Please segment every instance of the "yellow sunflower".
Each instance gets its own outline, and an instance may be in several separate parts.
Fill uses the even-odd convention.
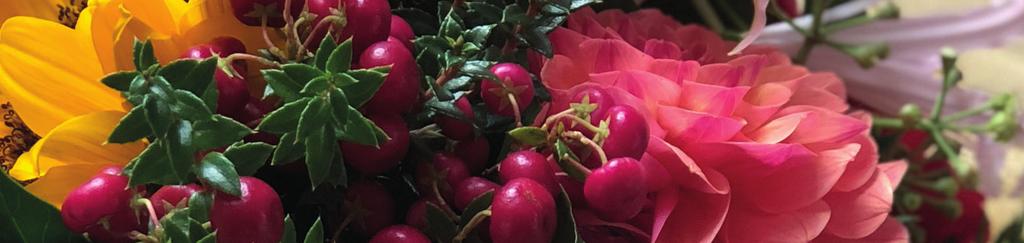
[[[28,127],[38,134],[44,135],[28,152],[21,155],[9,173],[14,178],[21,181],[35,181],[25,187],[32,193],[59,208],[67,193],[90,177],[104,165],[124,165],[144,148],[143,143],[121,144],[106,144],[105,140],[125,111],[124,100],[117,92],[98,82],[106,73],[132,69],[131,44],[135,38],[153,40],[156,55],[164,63],[172,61],[188,47],[222,36],[229,36],[242,40],[250,51],[266,47],[259,28],[245,26],[233,17],[228,0],[194,0],[187,3],[180,0],[92,0],[81,12],[73,29],[49,19],[19,16],[7,19],[0,28],[0,93],[8,99]]]

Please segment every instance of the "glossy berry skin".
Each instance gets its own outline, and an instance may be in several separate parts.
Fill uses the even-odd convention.
[[[455,194],[455,205],[459,211],[464,210],[473,200],[486,192],[499,189],[501,186],[489,180],[479,177],[469,177],[454,186]]]
[[[649,128],[644,118],[636,109],[629,106],[612,106],[607,112],[609,135],[603,143],[602,147],[608,158],[629,157],[635,159],[640,159],[646,149],[649,137]]]
[[[241,192],[240,196],[236,197],[219,191],[215,192],[213,203],[209,215],[212,226],[217,232],[216,238],[219,243],[276,243],[281,239],[283,230],[284,213],[278,194],[268,184],[254,177],[244,176],[240,178]]]
[[[217,113],[234,117],[241,112],[249,100],[249,94],[246,81],[241,77],[231,77],[219,68],[214,74],[218,91],[218,103],[216,109]],[[193,59],[205,59],[217,55],[221,57],[225,57],[231,54],[245,52],[245,48],[241,41],[230,37],[221,37],[212,40],[210,44],[202,44],[194,46],[185,51],[181,56],[182,58]],[[232,65],[237,72],[244,75],[247,71],[245,64],[241,62]]]
[[[539,153],[529,150],[520,151],[509,153],[499,166],[500,178],[504,181],[508,182],[517,178],[528,178],[540,184],[546,189],[554,195],[558,193],[558,187],[551,168],[545,156]]]
[[[390,31],[391,25],[391,17],[390,6],[387,0],[307,0],[310,12],[318,16],[311,23],[319,23],[322,19],[331,14],[330,9],[339,9],[339,6],[343,6],[347,24],[342,30],[335,29],[331,31],[334,35],[335,40],[339,43],[351,38],[353,39],[353,52],[357,55],[374,43],[386,40]],[[326,30],[325,28],[314,33],[317,43],[325,36]]]
[[[396,40],[377,42],[367,48],[359,58],[359,65],[363,68],[370,68],[391,65],[391,69],[377,93],[362,107],[370,113],[402,113],[410,111],[417,102],[420,92],[420,83],[421,74],[410,51],[400,42]]]
[[[409,131],[401,117],[394,114],[385,114],[383,115],[372,115],[368,118],[382,129],[391,139],[379,145],[379,149],[373,146],[347,142],[342,142],[340,146],[346,163],[359,172],[370,175],[382,173],[390,170],[396,167],[405,156],[407,152],[409,144]]]
[[[521,112],[527,108],[531,103],[534,95],[533,84],[532,80],[528,72],[520,65],[513,63],[500,63],[491,67],[491,72],[495,74],[499,82],[485,80],[480,84],[481,97],[489,110],[497,114],[505,116],[514,116],[515,113],[507,94],[513,94]],[[501,83],[501,85],[496,84]]]
[[[378,232],[369,242],[372,243],[431,243],[430,239],[418,230],[408,225],[393,225]]]
[[[416,171],[417,189],[429,197],[435,197],[433,190],[433,183],[437,181],[438,190],[447,202],[451,202],[454,197],[454,187],[463,180],[469,177],[469,173],[463,161],[453,155],[445,153],[438,153],[434,155],[432,163],[421,163],[417,165]]]
[[[442,134],[451,139],[461,141],[470,140],[476,137],[476,136],[472,122],[475,118],[475,114],[467,97],[461,97],[454,103],[455,107],[463,113],[463,119],[459,119],[438,113],[435,119],[435,123],[440,127]]]
[[[601,119],[606,118],[611,107],[615,105],[615,102],[609,94],[602,87],[591,86],[590,87],[584,88],[576,92],[572,99],[572,103],[582,103],[586,99],[587,103],[590,104],[596,105],[596,109],[590,113],[590,118],[591,124],[596,125],[600,124]]]
[[[259,4],[263,8],[274,6],[273,13],[268,15],[267,26],[272,27],[282,27],[286,24],[282,15],[284,8],[285,0],[231,0],[232,12],[237,19],[244,24],[250,26],[261,26],[262,22],[262,18],[253,14]],[[304,0],[291,0],[290,14],[297,18],[303,9]]]
[[[179,205],[187,206],[188,201],[191,196],[203,190],[203,188],[196,184],[188,184],[184,185],[170,185],[164,186],[157,190],[150,198],[155,210],[157,218],[161,218],[169,211],[168,207],[173,208]]]
[[[97,173],[100,174],[105,174],[110,175],[119,176],[122,174],[123,168],[119,166],[111,165],[112,166],[108,166],[101,168],[101,170]]]
[[[136,214],[135,210],[130,205],[136,193],[132,190],[125,190],[129,184],[126,176],[108,174],[115,171],[114,168],[104,168],[95,176],[70,192],[67,196],[61,208],[62,222],[72,231],[78,233],[88,233],[96,238],[116,242],[131,242],[128,235],[132,230],[143,232],[147,229],[143,220],[144,213]]]
[[[553,198],[542,185],[530,179],[524,178],[517,178],[506,183],[502,188],[495,192],[492,204],[489,232],[494,243],[541,242],[550,242],[552,238],[557,224],[555,204]]]
[[[367,235],[373,235],[382,229],[395,223],[396,205],[394,198],[386,188],[376,182],[365,180],[359,181],[350,185],[345,195],[345,200],[347,204],[354,206],[366,211],[366,214],[356,218],[353,223],[354,229],[360,233]]]
[[[401,17],[396,15],[392,15],[391,18],[390,29],[389,36],[397,39],[403,43],[410,51],[414,51],[413,43],[412,42],[415,37],[415,34],[410,24]]]
[[[647,186],[643,168],[637,160],[626,157],[613,159],[603,166],[593,171],[584,184],[584,195],[590,208],[602,219],[613,222],[623,222],[631,219],[641,212],[646,202]]]
[[[484,137],[477,137],[475,139],[457,142],[454,147],[454,153],[465,162],[467,168],[471,174],[475,175],[480,173],[490,165],[488,162],[490,147],[488,140]]]

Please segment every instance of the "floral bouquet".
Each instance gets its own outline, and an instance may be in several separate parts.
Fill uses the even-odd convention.
[[[1024,218],[1010,214],[999,226],[985,200],[1004,184],[997,174],[1007,163],[1006,152],[1020,148],[1016,91],[982,92],[959,84],[976,73],[963,69],[956,52],[1000,45],[1020,32],[998,29],[941,40],[888,37],[908,25],[930,30],[970,21],[1024,20],[1024,0],[1005,1],[1020,7],[1000,15],[981,15],[943,22],[900,17],[903,5],[889,1],[793,0],[649,0],[450,0],[0,0],[0,94],[4,136],[0,141],[0,242],[370,242],[374,243],[553,242],[558,243],[677,242],[1022,242]],[[906,69],[905,63],[935,63]]]

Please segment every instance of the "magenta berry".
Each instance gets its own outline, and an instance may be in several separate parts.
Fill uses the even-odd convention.
[[[607,118],[609,122],[608,128],[609,132],[608,136],[602,145],[602,147],[608,158],[629,157],[635,159],[640,159],[646,149],[649,137],[649,128],[644,117],[635,109],[629,106],[612,106],[607,112]]]
[[[240,180],[241,186],[241,193],[238,197],[217,191],[215,194],[209,217],[212,226],[216,231],[217,242],[226,243],[276,243],[281,239],[283,230],[284,214],[281,202],[276,192],[268,184],[254,177],[242,176]]]
[[[417,229],[407,225],[393,225],[378,232],[369,242],[372,243],[431,243],[430,239],[418,230]]]
[[[99,174],[105,174],[109,175],[118,176],[122,175],[122,171],[123,171],[122,167],[113,165],[108,166],[104,167],[99,171]]]
[[[596,105],[596,109],[590,113],[591,123],[594,125],[598,125],[601,119],[606,118],[610,108],[615,105],[615,102],[609,94],[601,87],[590,86],[577,91],[572,99],[572,103],[583,103],[584,99],[589,104]]]
[[[627,157],[611,159],[607,164],[593,171],[584,184],[584,195],[588,204],[599,217],[608,221],[617,222],[624,222],[636,216],[643,208],[646,201],[647,186],[643,168],[637,160]]]
[[[348,205],[355,210],[365,210],[365,214],[359,215],[353,223],[354,227],[357,231],[366,235],[371,235],[388,226],[394,224],[396,205],[393,197],[387,189],[378,183],[371,181],[360,181],[350,185],[345,195],[345,199]]]
[[[267,16],[267,26],[272,27],[283,27],[285,23],[283,16],[285,0],[231,0],[232,11],[235,17],[241,22],[249,26],[262,26],[262,16]],[[291,0],[290,15],[297,18],[303,9],[303,0]],[[270,11],[260,15],[259,9]]]
[[[461,141],[472,139],[476,137],[472,121],[474,120],[475,115],[467,97],[462,97],[455,102],[455,107],[463,113],[463,119],[459,119],[447,116],[442,114],[438,114],[435,119],[435,123],[440,127],[443,134],[449,138]]]
[[[188,201],[191,196],[203,190],[201,186],[194,184],[189,184],[185,185],[170,185],[164,186],[157,190],[150,198],[155,210],[157,218],[161,218],[170,210],[167,208],[173,208],[180,205],[187,206]]]
[[[565,191],[567,195],[572,203],[574,207],[585,208],[587,204],[584,195],[584,183],[577,180],[565,174],[556,174],[556,180],[559,184]]]
[[[359,67],[368,68],[391,65],[388,75],[376,94],[362,107],[371,113],[403,113],[411,110],[418,100],[420,92],[420,72],[411,53],[402,43],[395,41],[380,41],[368,47],[359,58]]]
[[[469,170],[470,174],[478,174],[480,173],[489,166],[488,160],[490,148],[488,140],[484,137],[477,137],[475,139],[457,142],[454,147],[454,153],[464,161],[468,170]]]
[[[429,197],[435,197],[433,190],[433,186],[436,180],[438,189],[444,199],[449,202],[453,199],[455,191],[452,189],[460,182],[469,177],[469,173],[461,159],[450,154],[442,153],[436,153],[432,163],[420,163],[416,169],[416,177],[418,190]]]
[[[409,208],[406,215],[405,223],[420,229],[426,229],[426,212],[427,202],[432,200],[427,200],[427,198],[422,198],[413,203]]]
[[[110,168],[105,168],[96,175],[69,193],[66,198],[61,208],[62,222],[72,231],[78,233],[88,233],[102,239],[108,240],[112,242],[122,242],[129,241],[128,234],[133,230],[143,232],[147,231],[142,217],[145,213],[136,214],[131,205],[135,195],[134,190],[125,190],[128,186],[128,177],[108,174],[114,170]]]
[[[351,38],[353,39],[353,53],[360,53],[372,44],[386,40],[390,31],[391,23],[391,8],[388,0],[344,0],[345,12],[348,24],[339,33],[339,37],[335,39],[341,41]]]
[[[460,211],[465,209],[474,199],[487,192],[500,188],[501,186],[484,178],[478,177],[470,177],[454,186],[455,194],[455,205]]]
[[[540,184],[554,195],[558,193],[558,187],[554,177],[554,173],[552,169],[549,165],[546,157],[539,153],[529,150],[524,150],[515,152],[509,153],[505,159],[501,161],[499,168],[500,176],[502,180],[507,182],[517,178],[528,178]]]
[[[491,72],[493,72],[499,80],[495,81],[485,80],[481,83],[480,89],[482,98],[488,109],[496,114],[507,116],[515,116],[512,101],[508,98],[508,94],[512,94],[515,98],[521,113],[525,109],[531,104],[534,95],[533,84],[532,80],[528,72],[520,65],[513,63],[500,63],[491,67]]]
[[[409,131],[401,117],[394,114],[386,115],[372,115],[368,118],[382,129],[391,139],[379,145],[379,148],[369,145],[365,145],[348,142],[342,142],[340,146],[346,163],[359,172],[366,174],[379,174],[390,170],[396,167],[405,156],[407,152],[409,144]]]
[[[218,97],[217,113],[230,116],[234,116],[241,111],[249,101],[249,94],[246,81],[243,77],[232,77],[218,68],[214,76],[219,94]],[[212,40],[210,44],[202,44],[194,46],[185,51],[181,56],[182,58],[195,59],[204,59],[216,55],[221,57],[225,57],[231,54],[245,52],[245,47],[242,42],[234,38],[228,37],[220,37]],[[232,64],[233,68],[241,74],[246,73],[247,69],[244,63],[240,62]]]
[[[391,18],[390,31],[389,36],[396,38],[404,44],[410,51],[414,51],[413,47],[412,42],[415,37],[414,31],[410,25],[401,17],[396,15],[392,15]]]
[[[538,242],[550,242],[553,236],[557,222],[555,204],[553,198],[544,186],[530,179],[524,178],[512,179],[495,193],[492,205],[489,232],[494,243]]]

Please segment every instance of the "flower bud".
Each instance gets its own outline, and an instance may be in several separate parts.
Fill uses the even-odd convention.
[[[992,116],[986,127],[989,132],[993,133],[998,141],[1007,141],[1013,138],[1016,134],[1018,130],[1016,112],[1012,111],[1001,111]]]
[[[955,197],[955,196],[959,190],[959,185],[956,180],[951,177],[944,177],[937,180],[933,186],[933,189],[941,193],[947,197]]]
[[[832,43],[831,45],[845,54],[855,59],[858,64],[863,68],[869,68],[874,66],[878,62],[888,56],[889,52],[889,48],[887,44],[883,43],[874,43],[854,45],[836,43]]]
[[[901,109],[899,113],[900,117],[903,121],[905,127],[913,127],[917,122],[921,120],[922,116],[923,116],[920,107],[915,104],[908,103],[904,105]]]
[[[916,211],[922,204],[922,199],[921,195],[913,192],[908,192],[903,194],[902,195],[901,202],[905,208],[906,208],[911,211]]]
[[[893,2],[889,1],[883,5],[871,10],[867,13],[868,17],[875,20],[890,19],[895,19],[900,17],[900,10],[898,6]]]

